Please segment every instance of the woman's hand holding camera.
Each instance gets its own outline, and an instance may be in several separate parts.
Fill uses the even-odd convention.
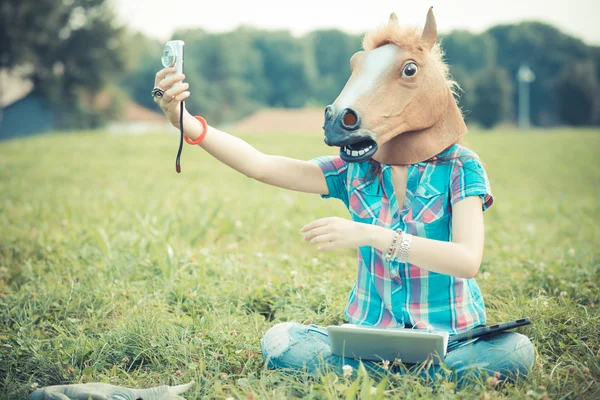
[[[175,67],[170,67],[160,70],[156,75],[154,88],[160,88],[164,93],[160,96],[154,96],[154,100],[159,106],[165,114],[172,125],[179,128],[179,118],[181,102],[190,96],[189,88],[189,84],[182,82],[185,77],[185,74],[173,74],[177,71]],[[191,117],[188,112],[184,108],[184,119]],[[168,73],[173,75],[167,77]]]

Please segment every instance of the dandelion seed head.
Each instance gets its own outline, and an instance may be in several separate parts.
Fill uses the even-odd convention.
[[[351,376],[353,371],[353,367],[349,365],[344,365],[342,368],[344,377],[346,377],[346,378]]]

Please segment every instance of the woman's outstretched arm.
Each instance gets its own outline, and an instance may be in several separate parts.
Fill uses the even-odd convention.
[[[239,172],[258,181],[283,188],[297,191],[320,194],[328,194],[328,189],[325,178],[321,170],[316,164],[286,157],[268,155],[259,151],[244,141],[236,137],[209,126],[205,137],[200,146],[217,159]],[[183,74],[175,75],[165,78],[167,74],[175,72],[175,68],[165,68],[156,74],[155,85],[166,91],[162,98],[155,98],[155,102],[160,106],[172,125],[179,128],[179,116],[180,104],[190,95],[188,83],[172,86],[176,83],[182,82],[185,77]],[[184,109],[184,134],[192,140],[197,140],[203,133],[203,125]]]

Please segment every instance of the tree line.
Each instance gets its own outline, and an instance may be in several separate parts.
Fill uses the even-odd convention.
[[[0,35],[7,39],[0,42],[0,69],[26,64],[33,66],[31,75],[36,88],[61,115],[60,128],[96,127],[119,114],[121,104],[128,98],[147,107],[157,109],[149,94],[156,71],[161,68],[160,57],[164,43],[115,25],[114,16],[106,0],[6,0],[0,12],[7,23],[0,26]],[[199,29],[187,29],[174,32],[173,39],[185,40],[185,74],[193,92],[186,105],[196,113],[206,115],[215,123],[233,122],[263,107],[287,107],[326,106],[336,98],[350,75],[349,59],[361,46],[361,35],[353,35],[337,30],[317,30],[298,38],[286,31],[266,31],[246,26],[227,33],[212,33]],[[480,34],[459,30],[440,36],[454,79],[462,86],[459,102],[468,121],[490,128],[501,121],[516,121],[517,89],[515,76],[520,66],[525,63],[537,76],[531,84],[530,102],[532,123],[538,126],[600,124],[600,47],[588,45],[548,24],[537,22],[522,22],[495,26]]]

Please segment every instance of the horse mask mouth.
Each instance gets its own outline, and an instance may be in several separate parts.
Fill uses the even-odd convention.
[[[340,150],[339,154],[341,159],[347,162],[364,162],[370,159],[378,150],[378,144],[374,139],[367,135],[362,137],[358,137],[353,141],[343,145],[340,145]]]
[[[369,160],[378,151],[378,143],[373,137],[371,133],[367,131],[363,131],[351,136],[346,136],[343,140],[335,142],[330,141],[328,135],[325,136],[325,143],[331,146],[335,146],[340,147],[339,155],[341,159],[347,162],[364,162]]]

